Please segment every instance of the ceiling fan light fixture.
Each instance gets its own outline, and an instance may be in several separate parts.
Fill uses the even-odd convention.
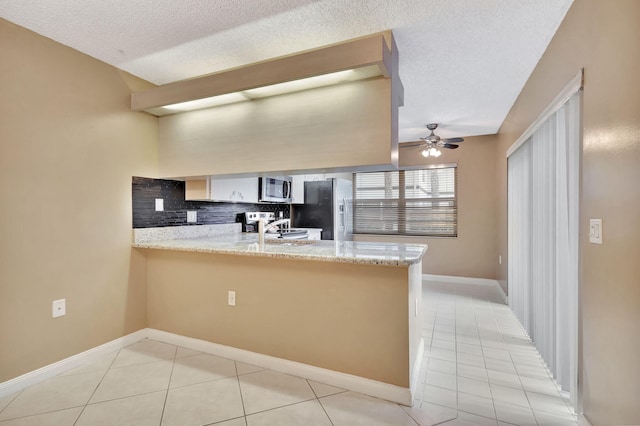
[[[421,151],[421,155],[425,157],[426,158],[433,157],[438,158],[441,154],[440,150],[439,150],[435,147],[429,147],[431,148],[426,148]]]

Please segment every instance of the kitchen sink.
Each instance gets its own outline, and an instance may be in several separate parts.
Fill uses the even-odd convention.
[[[294,246],[295,245],[302,245],[315,244],[317,240],[299,239],[288,239],[284,238],[286,239],[267,239],[265,240],[265,244],[288,245]]]

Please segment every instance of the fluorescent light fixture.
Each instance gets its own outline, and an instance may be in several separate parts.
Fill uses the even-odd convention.
[[[373,65],[354,69],[352,69],[295,80],[241,91],[159,107],[151,108],[147,109],[146,111],[159,116],[183,112],[226,105],[245,101],[301,91],[311,89],[339,84],[352,81],[357,81],[382,76],[379,66]]]
[[[240,93],[230,93],[212,97],[200,99],[169,105],[163,107],[161,108],[175,112],[180,112],[193,110],[207,108],[240,102],[248,100],[247,98]]]
[[[354,71],[352,70],[348,70],[301,79],[252,89],[243,91],[251,98],[260,98],[272,96],[305,90],[313,88],[322,87],[340,83],[344,81],[348,81],[348,75]]]
[[[335,72],[297,80],[246,90],[242,92],[251,98],[260,98],[301,91],[316,88],[329,86],[347,82],[361,80],[374,77],[381,75],[379,67],[377,66],[371,66]]]

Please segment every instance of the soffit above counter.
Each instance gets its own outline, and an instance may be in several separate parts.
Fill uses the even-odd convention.
[[[251,175],[296,170],[378,170],[398,167],[398,110],[404,100],[404,89],[398,73],[398,51],[392,33],[388,31],[359,39],[178,83],[174,83],[132,95],[132,103],[139,95],[155,99],[146,103],[146,111],[178,106],[169,102],[183,103],[233,95],[250,93],[257,98],[217,105],[201,106],[192,110],[167,112],[159,117],[159,176],[172,179],[198,176],[221,175]],[[290,79],[299,77],[316,78],[344,72],[344,68],[364,72],[365,78],[283,92],[274,91],[274,85],[256,87],[266,82],[287,85],[302,81]],[[272,94],[255,95],[256,90]],[[370,74],[372,68],[376,68],[375,77]]]
[[[160,116],[178,112],[162,108],[167,106],[224,95],[241,94],[250,100],[263,97],[264,95],[243,92],[259,88],[351,70],[355,70],[353,74],[338,78],[335,84],[345,81],[352,81],[377,77],[391,78],[393,71],[392,52],[393,44],[391,30],[381,33],[340,43],[219,72],[192,79],[171,83],[141,92],[136,92],[131,95],[131,110],[136,111],[144,111]]]

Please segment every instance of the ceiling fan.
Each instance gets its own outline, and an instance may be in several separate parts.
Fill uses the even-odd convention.
[[[456,144],[463,142],[465,140],[459,137],[444,139],[441,138],[433,132],[438,127],[438,123],[426,124],[427,129],[431,132],[428,136],[419,138],[424,142],[420,143],[416,143],[402,144],[401,147],[418,147],[422,149],[421,154],[425,157],[439,157],[441,154],[439,148],[456,149],[460,146]]]

